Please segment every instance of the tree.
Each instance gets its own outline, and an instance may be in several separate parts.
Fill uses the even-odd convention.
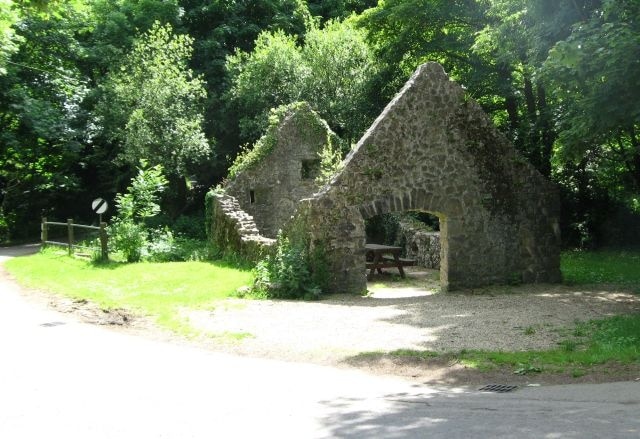
[[[419,65],[427,61],[438,61],[452,77],[461,82],[470,90],[474,90],[474,96],[486,96],[486,70],[484,61],[470,50],[477,32],[481,30],[485,24],[485,2],[473,0],[386,0],[378,3],[377,7],[364,11],[357,23],[366,31],[369,44],[374,48],[376,57],[380,64],[379,74],[376,79],[375,92],[370,98],[378,109],[382,108],[406,81]]]
[[[11,54],[16,52],[18,48],[17,42],[15,41],[16,37],[15,30],[13,27],[18,20],[18,12],[12,8],[12,0],[0,0],[0,75],[6,74],[6,63]]]
[[[182,11],[178,0],[92,0],[90,4],[87,20],[91,27],[77,36],[86,49],[86,58],[82,61],[82,66],[88,76],[96,82],[100,81],[114,64],[120,64],[121,60],[130,52],[138,35],[149,31],[156,22],[167,23],[177,28],[180,24]]]
[[[609,180],[607,186],[619,193],[615,188],[627,188],[622,192],[630,192],[640,210],[640,105],[640,75],[634,72],[640,71],[640,6],[637,2],[625,1],[605,1],[601,10],[594,11],[590,18],[575,26],[568,38],[557,43],[551,50],[543,68],[544,77],[553,87],[553,95],[559,102],[557,113],[559,137],[557,151],[561,159],[579,161],[586,155],[592,155],[598,168],[602,170],[602,177]]]
[[[0,222],[4,231],[0,239],[22,239],[37,230],[38,215],[56,213],[63,216],[69,213],[70,199],[77,197],[81,187],[77,171],[81,166],[82,112],[80,105],[88,90],[75,64],[82,51],[74,38],[75,30],[81,25],[83,15],[71,5],[60,4],[56,14],[36,13],[29,4],[19,11],[19,25],[14,27],[17,49],[6,65],[6,75],[0,75]]]
[[[194,75],[186,65],[192,52],[192,39],[185,35],[174,35],[171,26],[157,23],[135,43],[132,51],[125,59],[120,68],[113,71],[105,85],[105,95],[99,107],[100,120],[114,142],[119,143],[119,159],[133,166],[142,159],[148,159],[153,164],[161,164],[169,175],[176,177],[187,177],[192,165],[210,156],[211,148],[202,130],[202,104],[206,94],[203,81]]]
[[[187,186],[185,179],[196,166],[211,155],[212,149],[202,130],[203,121],[202,108],[206,94],[203,81],[186,66],[192,52],[192,39],[185,35],[174,35],[171,26],[156,23],[149,31],[141,36],[121,66],[112,72],[104,86],[104,94],[97,110],[99,116],[97,121],[117,148],[119,161],[134,167],[141,159],[148,159],[152,165],[162,165],[170,181],[175,199],[169,209],[176,215],[185,207]]]
[[[235,54],[227,58],[227,67],[231,82],[226,98],[232,108],[241,115],[239,122],[241,138],[244,142],[251,142],[257,139],[267,127],[270,109],[300,100],[305,77],[309,74],[295,37],[287,35],[282,31],[263,32],[257,38],[254,50],[250,53],[237,50]]]
[[[301,52],[303,60],[308,68],[309,74],[302,77],[304,82],[302,95],[339,135],[350,143],[357,140],[371,122],[367,109],[367,102],[370,80],[376,73],[377,68],[373,54],[364,39],[364,32],[355,28],[350,21],[330,21],[321,29],[316,27],[306,35],[305,42]]]
[[[301,39],[312,21],[305,0],[240,0],[236,1],[220,0],[183,0],[179,3],[185,9],[181,20],[189,34],[194,38],[194,53],[191,63],[192,68],[204,77],[208,88],[208,98],[206,103],[204,131],[210,137],[214,137],[218,140],[216,148],[218,152],[209,165],[209,172],[213,172],[211,183],[216,178],[224,177],[228,164],[225,158],[237,154],[239,145],[248,140],[238,127],[240,119],[246,120],[236,106],[226,107],[224,96],[230,88],[228,72],[226,65],[226,57],[232,55],[238,50],[247,53],[253,50],[258,36],[261,32],[274,32],[281,31]]]
[[[296,43],[296,38],[280,31],[273,33],[265,32],[259,36],[254,50],[250,53],[238,51],[226,61],[232,85],[226,97],[235,110],[243,115],[239,122],[244,141],[253,142],[266,129],[269,111],[278,106],[301,100],[307,101],[329,124],[339,134],[350,140],[355,139],[366,127],[369,121],[365,108],[369,80],[376,70],[373,55],[364,41],[364,34],[349,22],[330,21],[322,28],[314,28],[307,33],[302,47]]]

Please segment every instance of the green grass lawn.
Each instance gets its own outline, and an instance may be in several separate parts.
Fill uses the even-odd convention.
[[[571,251],[563,253],[561,259],[561,268],[565,283],[570,284],[608,283],[631,287],[640,292],[640,251],[613,251]]]
[[[67,256],[66,253],[55,250],[47,250],[37,254],[8,260],[5,264],[6,268],[23,285],[78,299],[85,299],[105,308],[122,308],[137,313],[156,317],[159,324],[170,329],[185,333],[191,332],[187,321],[179,316],[179,309],[200,309],[214,306],[217,301],[227,298],[239,287],[252,284],[253,276],[250,270],[236,268],[220,262],[186,262],[125,264],[116,262],[97,264]]]

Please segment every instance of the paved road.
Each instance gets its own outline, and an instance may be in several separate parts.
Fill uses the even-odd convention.
[[[0,284],[0,438],[6,439],[201,438],[520,438],[640,438],[640,382],[592,385],[525,388],[509,394],[494,394],[462,389],[440,389],[415,385],[401,380],[318,366],[230,356],[179,345],[153,341],[77,322],[70,316],[57,313],[25,300],[15,285],[6,281]],[[0,261],[11,252],[0,248]]]

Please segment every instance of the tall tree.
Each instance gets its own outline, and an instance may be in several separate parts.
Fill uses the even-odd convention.
[[[156,23],[149,31],[141,36],[121,66],[113,71],[104,87],[104,95],[98,109],[99,121],[106,133],[106,137],[116,144],[119,152],[118,157],[122,162],[134,166],[142,159],[147,159],[153,165],[159,164],[163,166],[177,196],[176,203],[173,207],[173,213],[178,213],[184,206],[186,185],[184,180],[198,163],[210,157],[213,150],[202,129],[203,122],[202,107],[206,94],[203,81],[187,67],[192,51],[192,39],[185,35],[174,35],[171,26]]]
[[[314,28],[308,32],[302,45],[297,45],[295,37],[286,35],[282,32],[264,33],[259,36],[254,50],[249,53],[239,51],[227,60],[232,85],[227,95],[229,102],[242,114],[241,127],[246,142],[255,141],[266,127],[270,109],[299,100],[308,101],[338,134],[349,140],[354,140],[366,127],[369,121],[364,110],[370,77],[374,75],[376,67],[372,53],[365,42],[363,32],[357,29],[349,22],[330,21],[322,28]]]
[[[67,214],[70,210],[70,198],[77,195],[80,188],[77,172],[81,166],[82,114],[80,105],[88,89],[75,64],[83,53],[73,36],[85,17],[73,5],[65,3],[57,4],[56,14],[49,14],[49,10],[33,9],[30,2],[19,13],[19,25],[14,28],[17,49],[6,65],[6,75],[0,75],[0,230],[4,229],[4,238],[20,239],[36,230],[39,215],[55,212]]]

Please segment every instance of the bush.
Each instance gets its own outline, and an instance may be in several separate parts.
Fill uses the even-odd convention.
[[[309,263],[306,248],[300,245],[292,245],[287,237],[279,233],[277,241],[275,254],[258,263],[256,267],[256,278],[254,288],[256,295],[269,298],[292,299],[302,298],[310,300],[319,298],[321,291],[309,270]]]
[[[179,236],[196,240],[206,240],[205,220],[203,214],[198,215],[189,216],[183,215],[178,217],[174,223],[172,229],[176,236]]]
[[[110,243],[112,247],[111,251],[120,251],[128,262],[137,262],[141,260],[144,248],[147,243],[147,232],[144,225],[132,222],[134,221],[116,219],[114,223],[109,226]]]

